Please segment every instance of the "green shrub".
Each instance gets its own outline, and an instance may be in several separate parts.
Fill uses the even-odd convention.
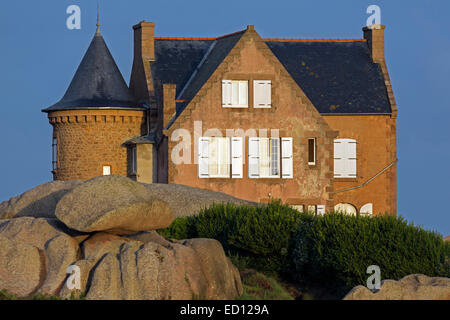
[[[195,229],[191,230],[193,225],[192,223],[193,221],[187,217],[181,217],[183,218],[178,218],[174,220],[170,226],[164,229],[157,230],[159,234],[167,238],[171,238],[179,240],[191,238],[196,237]]]
[[[297,229],[297,223],[302,215],[297,211],[279,201],[275,201],[265,205],[255,206],[227,204],[214,204],[210,207],[201,211],[197,216],[176,219],[170,227],[159,231],[161,235],[171,238],[182,239],[194,237],[213,238],[221,242],[225,250],[246,259],[247,267],[269,272],[279,273],[284,271],[290,262],[290,253],[292,249],[291,239],[293,234]]]
[[[409,274],[420,273],[430,276],[450,276],[450,244],[443,241],[440,235],[410,224],[402,218],[388,215],[372,217],[354,217],[332,212],[322,217],[299,212],[277,201],[266,205],[252,206],[239,206],[232,204],[216,204],[207,209],[202,210],[197,216],[176,219],[170,227],[159,232],[166,237],[180,239],[202,237],[215,239],[221,242],[225,251],[239,269],[255,269],[269,275],[280,276],[286,279],[295,279],[302,282],[346,290],[358,284],[365,284],[369,275],[366,272],[368,265],[379,265],[382,279],[399,279]]]
[[[420,273],[430,276],[450,276],[448,272],[448,259],[450,252],[450,245],[443,242],[442,237],[438,234],[407,223],[403,218],[387,215],[372,217],[353,217],[334,213],[320,217],[316,217],[302,220],[295,238],[295,247],[292,255],[293,261],[298,278],[327,285],[341,287],[346,290],[358,284],[365,285],[369,275],[366,272],[368,265],[379,265],[382,279],[393,279],[397,280],[409,274]]]

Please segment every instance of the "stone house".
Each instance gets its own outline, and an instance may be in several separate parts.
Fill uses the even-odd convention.
[[[155,24],[143,21],[134,26],[134,57],[129,88],[125,82],[98,29],[64,97],[57,103],[45,109],[53,129],[53,175],[56,180],[87,179],[100,175],[113,174],[125,175],[144,183],[175,183],[222,192],[244,199],[261,202],[279,199],[301,210],[307,210],[322,214],[334,208],[352,214],[396,213],[396,127],[397,109],[384,57],[384,25],[374,25],[363,28],[363,39],[263,39],[251,25],[244,30],[214,38],[192,38],[154,37]]]

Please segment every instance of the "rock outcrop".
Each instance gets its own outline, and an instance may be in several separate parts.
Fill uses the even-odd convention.
[[[41,283],[41,273],[45,267],[42,262],[39,250],[34,246],[7,238],[0,235],[0,282],[1,288],[22,297],[30,295],[38,289]]]
[[[38,218],[38,217],[51,218],[55,218],[55,209],[58,202],[66,193],[83,182],[80,180],[74,180],[72,181],[54,181],[42,184],[16,197],[14,197],[7,201],[0,203],[0,219],[7,219],[15,217],[21,217],[28,216]]]
[[[38,292],[53,295],[58,292],[66,276],[66,270],[68,266],[77,260],[79,249],[78,243],[68,235],[60,231],[54,227],[54,220],[43,218],[24,217],[0,221],[0,236],[19,243],[26,244],[38,249],[45,263],[45,268],[42,269],[43,276],[41,278],[42,285],[39,287]],[[5,271],[0,269],[0,273]]]
[[[380,290],[374,293],[367,288],[361,285],[354,288],[344,297],[344,300],[450,300],[450,278],[436,277],[430,277],[420,274],[412,274],[414,275],[409,275],[397,281],[391,280],[385,280],[381,282]]]
[[[66,194],[57,204],[55,213],[56,217],[70,228],[83,232],[106,231],[119,234],[133,233],[164,228],[170,225],[174,219],[174,215],[170,207],[163,201],[151,196],[148,191],[143,185],[123,176],[114,175],[112,176],[103,176],[92,179],[78,186]]]
[[[214,203],[231,203],[239,205],[256,205],[256,203],[236,198],[232,196],[219,192],[195,188],[189,186],[176,184],[143,184],[147,187],[150,196],[155,197],[167,203],[172,209],[175,215],[175,218],[179,217],[197,215],[201,209],[207,208]]]
[[[49,204],[45,204],[42,197],[35,197],[40,205],[35,205],[29,199],[27,207],[36,209],[28,212],[28,216],[22,217],[14,210],[13,218],[0,221],[0,288],[20,297],[28,297],[36,293],[41,293],[68,298],[84,296],[88,299],[233,299],[242,294],[242,284],[238,270],[226,256],[220,243],[212,239],[168,240],[158,234],[155,229],[166,227],[172,222],[176,206],[167,204],[160,194],[150,191],[147,186],[119,176],[97,177],[81,184],[75,183],[64,191],[64,195],[58,198],[52,196]],[[46,207],[50,210],[48,216],[44,211]]]

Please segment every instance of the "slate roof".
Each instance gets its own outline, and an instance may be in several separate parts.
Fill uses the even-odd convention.
[[[268,39],[264,41],[288,72],[305,93],[320,113],[325,114],[391,114],[391,108],[381,69],[378,64],[372,62],[367,42],[360,39],[339,41],[329,40],[278,40]],[[189,38],[155,38],[155,61],[151,63],[152,74],[155,80],[160,80],[164,83],[172,83],[177,85],[177,116],[183,111],[185,107],[200,89],[238,41],[245,31],[241,31],[234,34],[218,38],[201,39]]]
[[[268,46],[311,101],[319,112],[323,114],[338,114],[347,113],[354,114],[381,113],[387,114],[391,113],[390,104],[380,66],[372,61],[367,43],[363,41],[352,41],[346,42],[338,41],[265,41]]]
[[[82,60],[65,94],[61,100],[55,104],[41,111],[45,112],[60,110],[87,109],[111,109],[146,110],[143,106],[138,104],[132,95],[105,42],[99,31],[97,31],[92,40],[89,47]]]
[[[155,80],[159,80],[163,83],[169,83],[176,84],[176,99],[180,101],[190,101],[197,93],[228,54],[241,37],[244,31],[240,31],[229,35],[214,39],[194,40],[189,39],[184,40],[172,39],[155,39],[155,62],[151,63],[152,74]],[[186,102],[177,102],[177,115],[181,113],[184,108],[187,104]]]

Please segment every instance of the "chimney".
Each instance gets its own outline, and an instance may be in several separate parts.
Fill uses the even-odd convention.
[[[141,21],[141,22],[134,26],[133,25],[134,33],[134,41],[135,57],[137,52],[141,58],[148,61],[155,61],[154,48],[154,30],[155,24],[152,22]]]
[[[381,63],[385,61],[384,50],[384,32],[385,26],[378,24],[372,24],[374,25],[367,26],[363,28],[364,37],[367,41],[372,56],[372,60],[376,63]]]
[[[163,112],[162,110],[163,116],[163,129],[167,128],[167,126],[170,120],[175,116],[176,110],[176,85],[174,84],[163,84],[162,86],[163,98]]]
[[[154,30],[155,24],[152,22],[141,21],[138,25],[133,26],[134,34],[134,54],[133,63],[130,81],[130,89],[136,98],[140,101],[150,103],[149,98],[154,93],[153,81],[150,68],[150,62],[155,60],[154,43]]]

